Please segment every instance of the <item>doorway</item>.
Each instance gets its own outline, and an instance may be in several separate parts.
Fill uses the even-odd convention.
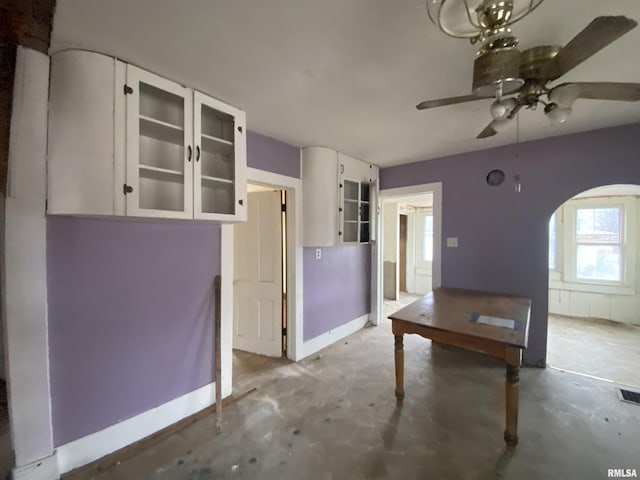
[[[248,184],[248,217],[246,222],[237,224],[234,228],[234,325],[233,348],[235,349],[271,357],[281,357],[286,354],[286,221],[286,192],[275,188]]]
[[[430,249],[432,253],[430,261],[430,289],[435,289],[441,286],[441,270],[440,263],[441,259],[442,205],[442,182],[426,184],[380,190],[378,208],[381,213],[380,218],[380,241],[376,247],[375,255],[378,274],[375,280],[377,284],[373,291],[375,295],[375,308],[376,312],[374,324],[379,325],[383,315],[383,298],[398,300],[400,288],[399,276],[399,232],[400,226],[398,204],[403,203],[412,203],[421,196],[429,195],[431,203],[432,228]],[[410,230],[411,221],[407,217],[407,258],[411,252],[415,251]],[[410,289],[410,265],[407,265],[407,289]]]
[[[552,214],[549,223],[549,306],[547,360],[549,367],[634,387],[640,387],[637,376],[640,365],[637,348],[640,343],[640,298],[636,284],[640,280],[637,275],[640,265],[640,185],[610,185],[585,191],[569,199]]]
[[[288,249],[287,228],[287,191],[278,187],[248,183],[247,188],[247,221],[234,225],[233,240],[234,245],[233,252],[233,390],[238,392],[257,385],[267,378],[270,371],[286,362],[288,343],[288,282],[287,253]]]

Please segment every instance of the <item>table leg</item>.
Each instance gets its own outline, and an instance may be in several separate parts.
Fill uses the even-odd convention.
[[[403,335],[402,334],[398,335],[394,335],[395,341],[395,364],[396,386],[395,392],[398,402],[402,401],[404,397],[404,360],[403,339]]]
[[[504,440],[509,447],[515,447],[518,443],[518,400],[520,388],[520,363],[522,352],[518,350],[507,356],[507,380],[505,384],[507,405],[507,427],[504,433]]]

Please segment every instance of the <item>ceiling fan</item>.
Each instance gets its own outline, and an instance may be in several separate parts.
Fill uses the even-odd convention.
[[[543,0],[527,0],[528,8],[514,9],[514,0],[483,0],[474,8],[469,6],[469,0],[463,0],[468,20],[472,27],[458,33],[447,25],[445,16],[452,13],[451,4],[457,0],[430,0],[427,4],[430,18],[446,34],[460,38],[470,38],[472,43],[481,42],[474,66],[472,94],[424,101],[415,106],[419,110],[491,98],[496,98],[489,109],[493,120],[476,138],[487,138],[503,130],[522,108],[535,109],[540,104],[544,105],[545,114],[553,124],[563,123],[569,116],[573,104],[578,98],[589,99],[629,101],[640,101],[640,83],[590,82],[578,82],[564,83],[550,88],[547,84],[557,79],[635,27],[638,22],[623,16],[604,16],[596,18],[564,47],[552,46],[537,46],[520,53],[517,47],[518,39],[513,36],[509,27],[537,7]],[[439,9],[433,15],[431,9],[435,3]],[[473,20],[472,13],[476,13],[477,21]]]

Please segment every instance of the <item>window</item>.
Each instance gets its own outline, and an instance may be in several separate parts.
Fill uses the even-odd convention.
[[[575,279],[597,281],[622,282],[622,254],[623,244],[622,219],[623,211],[622,207],[611,207],[607,208],[576,208],[575,239],[576,256],[575,269]]]
[[[424,222],[423,239],[422,260],[428,262],[432,262],[433,258],[433,215],[424,215]]]
[[[635,210],[636,198],[631,196],[574,199],[566,203],[552,215],[549,224],[549,254],[550,284],[553,288],[600,293],[627,294],[635,294]]]

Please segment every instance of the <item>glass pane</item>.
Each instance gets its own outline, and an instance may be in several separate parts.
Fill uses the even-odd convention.
[[[234,214],[235,200],[235,189],[233,183],[211,180],[206,178],[202,178],[201,188],[202,198],[201,209],[203,213]]]
[[[344,222],[351,221],[358,221],[358,204],[357,200],[345,200],[344,205]]]
[[[218,111],[206,105],[202,105],[202,110],[201,133],[206,136],[232,143],[234,139],[234,118],[230,115]]]
[[[344,242],[358,242],[358,222],[350,223],[344,225],[344,233],[343,231],[344,238]]]
[[[235,167],[233,159],[233,155],[226,155],[222,153],[213,153],[208,151],[203,148],[201,154],[200,162],[201,164],[201,175],[219,179],[234,180],[235,174]]]
[[[358,200],[359,197],[358,192],[358,182],[346,181],[344,183],[344,199]]]
[[[555,212],[551,217],[549,223],[549,232],[548,255],[548,269],[556,269],[556,216]]]
[[[140,91],[140,115],[147,117],[181,128],[184,126],[184,98],[141,82],[139,85]]]
[[[577,245],[576,268],[576,277],[580,279],[592,280],[621,281],[621,250],[619,246],[601,245]]]
[[[369,241],[369,222],[362,222],[360,226],[360,242],[363,243],[368,243]]]
[[[422,260],[431,262],[433,259],[433,217],[429,215],[424,217],[423,245],[423,249]]]
[[[365,183],[361,183],[361,199],[364,203],[369,201],[369,184]]]
[[[139,141],[139,164],[142,166],[147,166],[160,168],[173,171],[182,174],[184,171],[184,148],[183,141],[179,144],[158,140],[158,139],[141,135]]]
[[[579,243],[620,243],[621,239],[621,208],[581,208],[576,210],[576,241]]]
[[[139,174],[139,207],[143,209],[174,211],[184,211],[184,177],[180,175],[152,170],[140,169]]]
[[[363,222],[368,222],[369,220],[369,204],[367,203],[362,203],[360,206],[360,220]]]

